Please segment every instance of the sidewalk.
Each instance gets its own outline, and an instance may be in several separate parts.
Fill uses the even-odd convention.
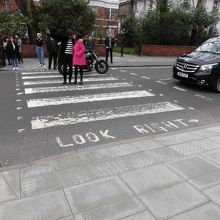
[[[214,125],[210,127],[195,128],[184,132],[178,132],[135,139],[84,149],[73,148],[72,152],[26,164],[10,167],[0,168],[0,219],[5,220],[87,220],[117,219],[130,220],[159,220],[163,219],[176,220],[220,220],[220,125]]]
[[[118,142],[83,149],[73,148],[71,152],[20,165],[0,168],[0,220],[114,220],[193,220],[220,220],[220,124],[210,126],[195,128],[186,131],[174,132]],[[115,56],[114,61],[114,66],[127,65],[141,66],[138,62],[153,65],[153,62],[160,64],[172,64],[176,58],[164,57],[139,57],[127,56],[123,58]],[[38,66],[38,59],[25,59],[20,69],[31,69]]]
[[[124,56],[122,58],[119,53],[114,53],[113,58],[113,64],[108,64],[112,67],[134,67],[156,66],[173,66],[176,60],[176,57],[158,57],[144,56],[130,55],[124,54]],[[39,63],[37,58],[24,58],[24,63],[18,67],[22,70],[23,69],[33,69],[33,67],[36,67],[37,68]],[[9,70],[13,69],[9,66],[6,67],[1,69],[0,70]],[[45,58],[46,64],[46,68],[48,65],[48,58]],[[105,60],[104,56],[103,58],[102,56],[101,58]]]

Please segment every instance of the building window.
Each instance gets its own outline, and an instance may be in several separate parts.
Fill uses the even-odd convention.
[[[116,15],[116,10],[114,9],[109,9],[109,14],[108,19],[113,20],[115,19]]]
[[[219,9],[219,1],[218,0],[214,0],[213,7],[213,11],[218,11]]]

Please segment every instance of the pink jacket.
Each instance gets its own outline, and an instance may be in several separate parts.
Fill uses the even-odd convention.
[[[79,41],[76,41],[74,46],[73,49],[73,65],[85,66],[86,64],[85,52],[85,48],[83,43],[82,40],[77,40]]]

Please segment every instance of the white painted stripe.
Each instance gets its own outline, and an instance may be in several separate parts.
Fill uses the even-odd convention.
[[[130,75],[139,75],[135,73],[134,73],[130,73]]]
[[[120,83],[102,84],[93,84],[78,86],[65,86],[49,87],[45,87],[29,88],[25,88],[25,94],[43,93],[54,92],[72,91],[81,90],[87,90],[100,89],[113,88],[117,88],[132,87],[133,85],[133,84],[125,82],[124,83]]]
[[[98,101],[115,100],[119,99],[138,98],[150,96],[154,96],[154,94],[144,90],[140,90],[138,91],[131,91],[121,92],[105,93],[93,94],[83,95],[69,96],[59,97],[45,98],[33,99],[27,100],[27,104],[28,108],[38,107],[56,105],[70,104],[77,103],[81,103]]]
[[[62,78],[61,80],[49,80],[33,81],[24,81],[24,83],[22,84],[27,85],[31,85],[46,84],[53,84],[60,83],[62,82]],[[95,81],[93,82],[97,81],[95,82],[100,81],[100,82],[107,81],[114,81],[119,79],[115,77],[98,77],[96,78],[87,78],[82,81],[86,82],[90,82]]]
[[[110,108],[106,108],[96,109],[88,111],[82,111],[78,113],[72,112],[64,114],[61,114],[45,116],[33,117],[31,123],[33,129],[40,129],[57,126],[62,126],[81,123],[97,121],[113,119],[128,117],[159,113],[164,112],[169,112],[173,111],[184,110],[184,108],[173,103],[169,102],[160,102],[158,103],[151,103],[139,105],[133,105],[125,106]]]
[[[162,81],[159,80],[155,82],[158,82],[156,83],[163,84],[168,84]]]
[[[22,76],[22,79],[40,79],[55,78],[62,78],[60,74],[58,75],[59,74],[53,75],[49,74],[51,75],[47,75],[35,76]]]
[[[150,77],[142,76],[141,77],[141,78],[146,79],[152,79]]]
[[[188,91],[180,87],[172,87],[175,89],[181,91]]]
[[[41,74],[45,74],[58,73],[57,71],[46,71],[48,72],[39,71],[41,72],[37,71],[35,72],[23,72],[20,74],[25,75],[34,75]]]
[[[195,96],[200,98],[203,99],[210,101],[213,101],[213,99],[199,94],[195,94]]]
[[[126,72],[128,71],[122,70],[118,70],[121,72]]]

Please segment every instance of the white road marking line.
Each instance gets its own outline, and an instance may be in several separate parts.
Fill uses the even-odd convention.
[[[172,79],[173,78],[166,78],[164,79],[160,79],[158,80],[164,81],[168,81]]]
[[[157,83],[161,84],[165,84],[166,86],[167,83],[159,80],[155,82],[157,82]]]
[[[141,76],[141,78],[145,79],[149,79],[148,80],[152,78],[144,76]]]
[[[111,68],[109,69],[116,70],[119,68],[112,68],[114,67]]]
[[[135,73],[134,73],[130,73],[130,75],[139,75]]]
[[[187,91],[187,90],[180,87],[172,87],[175,89],[181,91],[185,91],[183,92]]]
[[[175,111],[184,110],[184,108],[173,103],[169,102],[160,102],[158,103],[151,103],[139,105],[133,105],[110,108],[95,109],[88,111],[82,111],[78,113],[72,112],[64,114],[51,115],[45,116],[33,117],[31,123],[33,129],[40,129],[57,126],[61,126],[81,123],[97,121],[113,119],[120,118],[150,114]]]
[[[196,97],[210,101],[213,101],[213,99],[199,94],[195,94]]]
[[[65,86],[49,87],[45,87],[29,88],[25,88],[25,94],[43,93],[52,92],[58,92],[69,91],[84,90],[88,90],[108,88],[117,88],[132,87],[133,85],[133,84],[125,82],[124,83],[120,83],[102,84],[93,84],[78,86]]]
[[[25,129],[18,129],[18,133],[21,133],[25,132]]]
[[[33,99],[27,100],[27,104],[28,108],[39,107],[55,105],[71,104],[76,103],[81,103],[98,101],[115,100],[119,99],[138,98],[151,96],[155,96],[155,95],[147,91],[143,90],[138,90],[140,91],[127,91],[123,92],[103,93],[95,94],[81,95],[71,96],[59,97],[45,98]]]
[[[35,72],[22,72],[21,75],[30,75],[43,74],[52,74],[57,73],[58,75],[58,72],[56,71],[45,71],[47,72],[39,71],[41,72],[37,71]]]
[[[124,72],[124,73],[128,71],[123,70],[119,70],[120,72]]]
[[[25,79],[40,79],[55,78],[61,78],[61,75],[55,74],[57,75],[43,75],[39,76],[41,75],[37,76],[22,76],[23,81]]]
[[[187,109],[194,110],[196,109],[192,107],[188,107],[189,108]]]
[[[62,79],[58,80],[49,80],[33,81],[24,81],[23,84],[26,85],[31,85],[46,84],[54,84],[61,83],[62,81]],[[90,82],[95,81],[93,82],[97,81],[95,82],[99,81],[101,82],[104,81],[114,81],[119,79],[115,77],[98,77],[96,78],[87,78],[82,81],[86,82]]]

